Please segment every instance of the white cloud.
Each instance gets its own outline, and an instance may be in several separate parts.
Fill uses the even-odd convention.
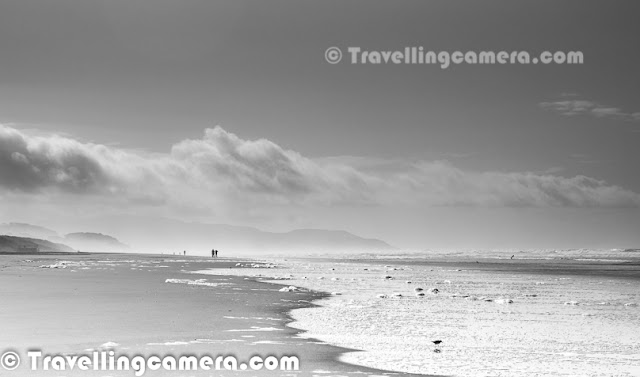
[[[410,161],[357,158],[336,158],[310,159],[294,151],[284,149],[269,140],[245,140],[219,127],[207,129],[202,139],[180,141],[166,154],[149,154],[96,144],[80,142],[69,137],[55,136],[32,136],[11,127],[0,126],[0,191],[7,195],[29,195],[35,198],[90,197],[93,202],[102,202],[113,211],[115,202],[124,207],[146,206],[207,212],[224,210],[255,211],[273,206],[333,206],[338,205],[427,206],[523,206],[540,207],[555,206],[582,207],[640,207],[640,194],[585,176],[567,177],[526,172],[474,172],[462,170],[445,161]]]
[[[538,105],[544,109],[557,112],[563,115],[571,116],[580,115],[588,115],[601,118],[607,118],[630,121],[636,121],[640,120],[640,113],[631,113],[625,112],[621,109],[616,107],[605,106],[593,101],[587,100],[576,100],[565,100],[553,102],[543,102]]]

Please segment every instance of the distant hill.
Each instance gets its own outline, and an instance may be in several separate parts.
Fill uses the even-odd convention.
[[[206,255],[214,248],[220,250],[220,256],[271,254],[301,255],[318,254],[372,253],[396,250],[392,246],[381,240],[364,238],[342,230],[302,229],[279,233],[263,231],[256,228],[221,224],[190,223],[171,219],[129,216],[106,219],[108,221],[92,222],[88,220],[82,224],[84,228],[96,229],[117,236],[118,238],[102,233],[69,233],[62,237],[52,230],[35,225],[14,223],[0,225],[0,233],[15,236],[46,239],[52,243],[64,244],[82,252],[131,252],[180,253],[185,250],[191,255]],[[125,240],[131,247],[119,240]]]
[[[336,230],[304,229],[281,233],[264,231],[250,227],[215,224],[189,223],[171,219],[140,217],[114,217],[98,224],[89,222],[85,225],[101,229],[135,246],[135,251],[162,253],[169,253],[186,251],[190,254],[206,255],[214,248],[220,250],[220,256],[232,256],[242,254],[281,254],[296,255],[353,253],[390,251],[396,249],[382,240],[363,238],[345,231]]]
[[[301,229],[283,233],[272,233],[273,246],[278,248],[303,250],[307,249],[320,251],[336,249],[349,251],[384,250],[390,250],[394,248],[382,240],[374,239],[369,239],[360,237],[345,231],[335,230]]]
[[[4,223],[0,225],[0,235],[6,235],[20,237],[24,237],[42,239],[48,239],[52,238],[59,237],[58,233],[50,229],[43,227],[29,224],[21,223]]]
[[[23,253],[27,254],[36,253],[75,253],[75,250],[65,245],[40,239],[28,238],[21,237],[0,235],[0,253]]]
[[[56,231],[40,226],[29,224],[12,222],[0,224],[0,235],[11,236],[41,242],[48,242],[42,244],[41,249],[51,249],[53,245],[61,245],[72,251],[79,250],[87,252],[125,252],[130,251],[128,246],[113,237],[98,233],[71,233],[61,237]],[[22,246],[23,251],[30,248],[27,246]],[[23,241],[21,244],[27,245]],[[11,249],[13,247],[6,246]]]
[[[64,242],[69,245],[79,250],[90,252],[125,252],[130,251],[128,246],[122,243],[117,239],[113,237],[99,233],[80,232],[76,233],[71,233],[64,236]]]

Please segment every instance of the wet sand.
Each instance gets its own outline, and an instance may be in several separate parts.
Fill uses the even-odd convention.
[[[195,284],[186,284],[196,278],[189,271],[205,269],[226,269],[236,264],[237,260],[174,256],[122,255],[1,255],[0,263],[0,351],[14,350],[22,356],[22,366],[6,375],[12,376],[111,375],[133,376],[133,372],[30,372],[27,366],[26,350],[41,349],[44,353],[61,354],[86,354],[93,350],[114,349],[118,354],[141,355],[189,354],[234,355],[241,361],[255,355],[296,355],[300,360],[300,370],[296,372],[216,372],[188,373],[188,375],[284,375],[299,376],[356,375],[361,376],[384,375],[383,371],[365,367],[355,366],[337,361],[338,355],[349,350],[298,336],[302,331],[285,326],[291,321],[289,313],[292,309],[313,308],[313,301],[324,298],[327,294],[303,290],[282,296],[278,286],[236,276],[209,276]],[[178,376],[186,374],[179,372],[147,371],[146,376]],[[65,268],[40,268],[51,265]]]

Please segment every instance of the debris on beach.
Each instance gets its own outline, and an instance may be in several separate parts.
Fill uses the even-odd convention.
[[[121,345],[120,344],[115,342],[110,341],[105,343],[104,343],[98,347],[101,349],[112,349],[117,347]]]
[[[332,292],[331,295],[335,296],[339,296],[343,294],[339,292]]]
[[[625,303],[624,306],[627,307],[634,307],[639,306],[635,303]]]
[[[423,291],[423,288],[418,287],[414,288],[415,293],[416,292],[420,292]]]
[[[576,301],[568,301],[563,304],[565,305],[576,306],[580,304]]]
[[[388,275],[387,275],[383,278],[387,280],[392,280],[393,278],[392,276]]]
[[[293,286],[287,286],[289,287],[284,287],[279,290],[281,292],[292,292],[300,290],[297,287]]]
[[[439,289],[435,288],[432,288],[428,291],[432,294],[438,294],[440,292]]]
[[[499,304],[509,304],[513,303],[513,299],[501,298],[494,301],[496,302],[494,303]]]
[[[378,293],[377,298],[384,299],[388,298],[388,296],[384,294],[379,294]]]
[[[423,292],[417,292],[415,295],[418,297],[424,297],[425,295],[425,293]]]
[[[83,265],[83,264],[77,262],[65,261],[60,261],[50,265],[43,265],[39,266],[40,268],[59,269],[65,269],[69,267],[77,267]]]
[[[412,284],[412,282],[411,281],[407,281],[404,283],[408,284]]]
[[[397,297],[401,297],[403,296],[402,294],[398,292],[394,292],[393,295],[393,296]]]
[[[218,283],[208,282],[207,279],[198,279],[194,280],[188,279],[180,279],[170,278],[165,280],[165,283],[182,284],[192,285],[205,286],[216,287],[222,285],[231,285],[231,283]]]

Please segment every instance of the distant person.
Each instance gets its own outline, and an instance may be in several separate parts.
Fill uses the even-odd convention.
[[[215,250],[215,256],[217,259],[218,255],[218,250]]]
[[[216,250],[212,249],[211,254],[212,258],[215,257],[215,251]]]
[[[186,251],[187,250],[183,251],[183,255],[186,256]]]

